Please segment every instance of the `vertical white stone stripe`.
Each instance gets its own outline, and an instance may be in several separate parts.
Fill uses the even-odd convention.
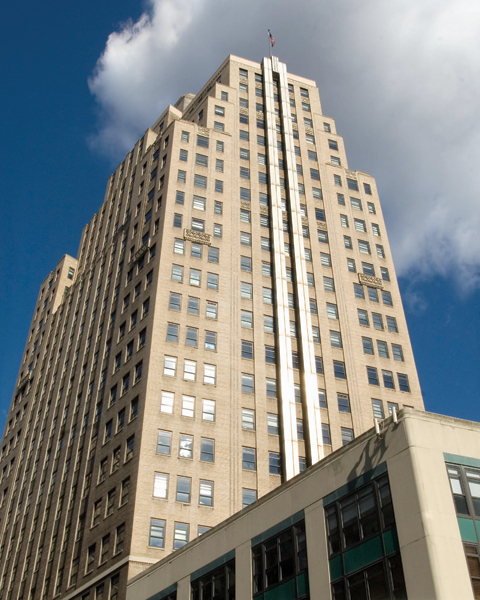
[[[323,457],[323,441],[321,431],[321,424],[320,411],[315,409],[318,403],[318,395],[315,356],[309,302],[309,295],[303,238],[302,224],[294,148],[294,144],[286,66],[284,63],[278,63],[279,89],[281,104],[281,116],[285,142],[284,155],[285,170],[287,175],[288,195],[290,203],[291,237],[293,256],[291,260],[295,275],[294,280],[294,289],[296,297],[297,315],[297,343],[299,352],[301,384],[304,407],[304,430],[306,434],[306,442],[312,465]]]
[[[299,473],[293,372],[290,331],[290,317],[288,303],[288,291],[286,277],[286,267],[279,168],[277,144],[276,121],[274,98],[272,60],[265,58],[263,64],[265,115],[268,155],[269,190],[271,201],[271,230],[274,272],[273,279],[277,331],[276,335],[277,343],[276,353],[277,363],[277,392],[279,399],[282,423],[281,441],[285,474],[287,480]]]

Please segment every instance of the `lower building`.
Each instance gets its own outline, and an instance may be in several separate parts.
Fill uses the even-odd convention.
[[[353,441],[129,581],[127,591],[127,600],[314,600],[470,600],[480,598],[480,424],[405,408]]]

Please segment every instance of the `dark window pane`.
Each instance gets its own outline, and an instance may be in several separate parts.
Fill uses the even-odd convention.
[[[387,582],[384,571],[383,563],[379,563],[371,567],[366,570],[366,577],[370,600],[389,600],[390,596]]]
[[[378,519],[378,513],[376,505],[375,496],[373,487],[369,487],[359,493],[358,500],[359,505],[360,521],[363,538],[365,538],[379,531],[380,527]]]
[[[390,566],[391,578],[393,585],[394,596],[395,600],[407,600],[406,588],[400,554],[396,554],[395,556],[390,557],[388,561]]]
[[[343,528],[343,532],[345,548],[347,548],[360,540],[360,534],[357,514],[357,510],[355,498],[349,498],[341,503],[341,513]]]
[[[364,572],[360,572],[348,578],[348,586],[350,593],[350,598],[353,600],[369,600],[367,596],[365,584],[365,576]]]

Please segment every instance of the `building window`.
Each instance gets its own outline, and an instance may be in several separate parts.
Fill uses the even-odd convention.
[[[388,346],[386,342],[378,340],[377,339],[377,344],[378,352],[379,356],[385,358],[389,358]]]
[[[387,316],[386,318],[388,331],[398,333],[398,330],[396,318],[394,317]]]
[[[266,393],[267,397],[275,398],[277,397],[276,384],[276,379],[274,379],[266,378]]]
[[[164,473],[155,473],[154,480],[154,491],[153,495],[158,498],[167,499],[168,497],[168,489],[169,475]]]
[[[358,240],[358,244],[360,253],[367,254],[371,254],[370,245],[368,241],[362,240]]]
[[[384,329],[383,320],[382,315],[378,313],[373,313],[372,311],[372,318],[373,324],[375,329],[382,330]]]
[[[202,420],[210,422],[215,422],[215,401],[211,400],[204,399],[202,402]]]
[[[252,328],[253,320],[253,315],[251,311],[243,310],[241,310],[241,326],[244,327],[248,328]]]
[[[193,436],[185,434],[180,434],[179,443],[179,447],[178,456],[181,458],[189,458],[189,459],[193,458]]]
[[[320,375],[323,375],[323,361],[322,357],[316,356],[315,357],[315,365],[316,373]]]
[[[348,189],[355,191],[359,191],[358,183],[357,181],[353,179],[347,178],[347,181]]]
[[[241,270],[247,272],[251,272],[252,268],[251,258],[243,256],[240,257],[241,261]]]
[[[334,371],[335,378],[340,379],[346,379],[346,375],[345,366],[344,362],[338,361],[333,361]]]
[[[458,465],[447,464],[447,469],[457,514],[469,517],[480,517],[480,470],[470,467]]]
[[[242,429],[246,429],[249,431],[255,431],[255,411],[249,408],[242,408]]]
[[[172,272],[171,279],[175,281],[182,282],[183,282],[183,266],[177,265],[172,265]]]
[[[376,288],[367,287],[368,296],[370,301],[373,302],[377,302],[378,304],[378,293]]]
[[[280,453],[276,452],[269,452],[269,473],[273,475],[281,475],[281,464]],[[302,425],[302,436],[303,434],[303,423]]]
[[[241,231],[240,234],[240,241],[241,245],[247,246],[251,246],[251,234],[243,231]]]
[[[182,416],[192,418],[194,418],[195,414],[195,398],[191,396],[182,395]]]
[[[264,315],[264,331],[267,333],[274,333],[274,319],[273,317],[268,315]]]
[[[409,384],[408,375],[399,373],[397,374],[399,386],[400,391],[406,392],[410,392],[410,388]]]
[[[323,444],[327,445],[331,445],[331,441],[330,428],[329,424],[322,423],[322,438]]]
[[[257,500],[257,492],[256,490],[243,488],[242,491],[242,508],[245,508],[249,505],[253,503]]]
[[[195,381],[196,379],[196,361],[185,359],[184,364],[184,371],[183,376],[185,380],[191,381]]]
[[[394,527],[395,521],[388,478],[385,474],[354,493],[342,498],[331,505],[325,508],[330,556],[336,556],[365,541],[380,535]],[[407,598],[400,556],[399,552],[392,549],[387,556],[382,552],[375,562],[352,575],[346,575],[332,582],[332,595],[336,598],[346,598],[347,593],[352,594],[354,590],[358,597]]]
[[[253,342],[244,340],[242,340],[241,343],[241,357],[245,359],[252,360],[253,360]]]
[[[191,480],[189,477],[185,477],[177,476],[176,499],[177,502],[190,503],[191,497]]]
[[[268,591],[284,581],[291,580],[295,583],[295,577],[308,571],[305,527],[305,523],[303,520],[252,548],[253,578],[253,595]]]
[[[196,269],[191,268],[190,271],[189,283],[193,286],[200,287],[201,283],[201,271]]]
[[[174,537],[173,550],[178,549],[182,547],[188,543],[189,539],[189,525],[184,523],[180,523],[176,522],[174,525]]]
[[[328,243],[328,233],[325,231],[321,230],[317,230],[317,233],[318,241],[322,243]]]
[[[200,460],[206,462],[214,462],[214,447],[215,443],[213,439],[205,438],[201,438],[201,445]]]
[[[342,346],[341,333],[339,332],[330,330],[330,336],[331,346],[337,348],[342,348]]]
[[[129,498],[130,477],[128,477],[122,481],[121,489],[120,502],[120,506],[122,506],[128,502]]]
[[[256,453],[255,448],[243,447],[242,450],[242,468],[248,470],[256,470]]]
[[[187,327],[186,330],[186,339],[185,341],[186,345],[197,347],[198,343],[198,330],[197,328]]]
[[[241,282],[241,297],[244,298],[248,299],[252,299],[253,295],[253,291],[252,284],[245,282]]]
[[[394,359],[394,360],[402,362],[404,361],[403,351],[401,345],[393,344],[392,345],[392,352]]]
[[[372,409],[374,418],[380,419],[384,419],[384,411],[383,402],[380,400],[376,399],[372,399]]]
[[[322,408],[327,409],[326,389],[318,389],[318,397],[319,407]]]
[[[171,449],[171,432],[162,430],[159,430],[157,440],[157,453],[168,455],[170,455]]]
[[[127,439],[125,453],[125,462],[126,462],[132,458],[134,453],[134,444],[135,436],[133,435]]]
[[[206,331],[205,332],[205,343],[204,345],[205,349],[210,350],[216,351],[217,345],[217,336],[216,332]]]
[[[367,229],[366,228],[366,224],[364,220],[358,219],[356,218],[354,219],[355,229],[358,231],[366,233]]]
[[[181,239],[176,238],[175,240],[174,238],[174,250],[173,252],[177,254],[184,255],[185,253],[185,241]],[[173,279],[173,274],[172,277]]]
[[[235,560],[231,560],[228,564],[223,565],[191,582],[191,598],[197,600],[205,600],[216,599],[220,600],[227,599],[235,599]],[[170,596],[164,599],[169,600]]]
[[[368,383],[371,385],[379,386],[379,382],[377,369],[374,367],[368,367],[367,365],[367,373]]]
[[[264,286],[263,291],[263,302],[267,304],[272,304],[273,302],[273,290],[270,288],[265,288]]]
[[[331,319],[338,319],[338,314],[337,305],[332,303],[326,303],[327,311],[327,317]]]
[[[241,209],[240,212],[240,221],[246,223],[250,223],[251,221],[251,213],[249,210]]]
[[[330,292],[334,292],[335,290],[334,286],[334,282],[333,278],[327,277],[323,277],[324,286],[324,290]]]
[[[166,340],[172,342],[178,342],[179,328],[179,324],[167,323],[167,333]]]
[[[160,548],[164,548],[165,536],[165,520],[151,519],[150,524],[150,530],[149,545],[155,547]]]
[[[348,394],[338,393],[337,392],[338,407],[339,411],[349,413],[350,411],[350,407],[349,398]]]
[[[218,290],[219,284],[219,278],[218,274],[211,273],[207,273],[207,288],[210,289]]]
[[[382,296],[383,304],[387,306],[393,306],[392,297],[390,292],[385,290],[382,290]]]
[[[216,365],[205,364],[204,367],[204,378],[203,383],[206,384],[212,385],[216,385]]]
[[[213,482],[211,481],[200,480],[199,489],[199,504],[205,506],[213,506]]]
[[[170,292],[169,309],[172,310],[180,311],[181,309],[181,294]]]
[[[279,415],[271,413],[267,413],[267,426],[268,434],[273,435],[278,435],[279,433],[278,416]]]
[[[384,385],[386,388],[391,389],[395,389],[393,375],[392,371],[386,370],[382,370],[382,374]]]
[[[347,258],[347,264],[349,273],[350,272],[356,272],[356,267],[355,260],[350,258]]]
[[[249,393],[253,394],[254,392],[254,375],[250,374],[242,373],[241,376],[242,393]]]
[[[366,337],[362,337],[363,350],[365,354],[374,355],[374,351],[372,339]]]
[[[341,431],[342,445],[344,446],[350,442],[354,439],[353,429],[349,428],[341,427]]]

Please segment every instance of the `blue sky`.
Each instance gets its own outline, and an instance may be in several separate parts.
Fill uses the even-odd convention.
[[[22,4],[22,18],[12,3],[4,7],[1,29],[1,154],[2,250],[0,256],[1,289],[0,428],[6,417],[40,283],[65,253],[76,255],[82,227],[102,203],[107,178],[135,141],[167,105],[184,93],[197,91],[230,52],[259,62],[268,49],[267,28],[271,29],[276,41],[275,51],[291,72],[317,80],[324,113],[336,119],[338,132],[344,137],[350,167],[373,174],[377,179],[401,286],[409,328],[427,410],[479,421],[480,380],[479,315],[480,255],[480,194],[477,172],[480,156],[480,127],[478,123],[480,19],[477,1],[426,0],[420,5],[412,0],[387,3],[381,0],[329,2],[299,0],[294,16],[287,0],[229,3],[218,0],[152,0],[146,4],[131,0],[85,1],[78,5],[56,1]]]

